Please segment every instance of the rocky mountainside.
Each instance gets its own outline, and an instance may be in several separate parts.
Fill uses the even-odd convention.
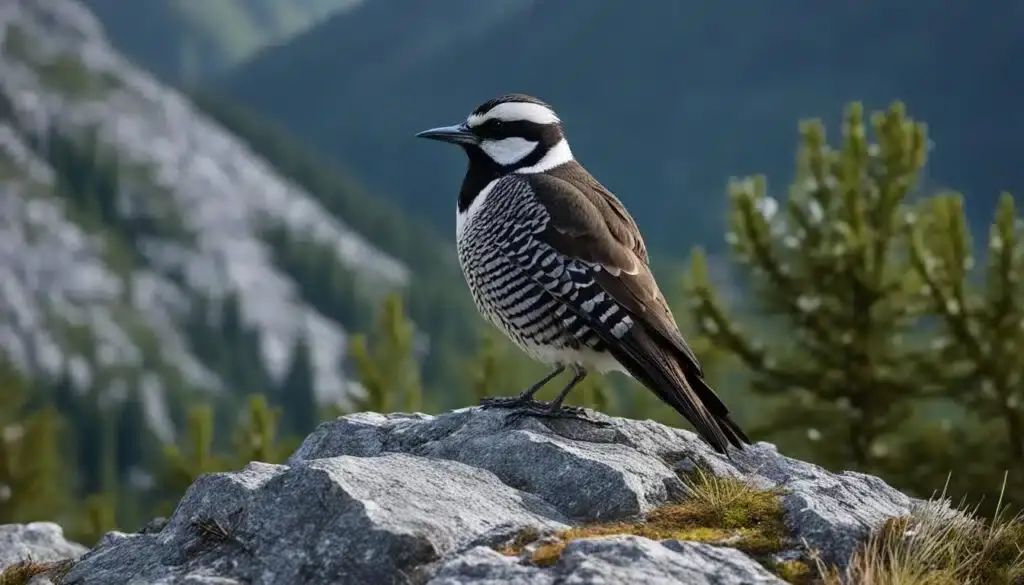
[[[507,411],[467,408],[435,416],[363,412],[320,424],[283,466],[253,462],[240,471],[203,475],[188,490],[169,519],[157,519],[138,533],[111,532],[84,555],[63,540],[54,525],[0,526],[0,541],[15,551],[0,557],[0,569],[32,554],[42,561],[69,557],[73,562],[37,569],[63,573],[62,583],[117,585],[132,583],[335,585],[363,583],[494,584],[757,584],[808,583],[819,563],[847,570],[868,536],[898,516],[926,527],[928,517],[964,530],[975,522],[938,502],[924,502],[907,497],[874,477],[851,472],[835,474],[781,454],[771,444],[759,443],[728,459],[713,452],[692,433],[650,422],[613,418],[590,412],[591,421],[524,418]]]
[[[863,100],[870,109],[881,109],[894,99],[904,100],[911,115],[928,123],[935,147],[930,156],[933,181],[966,192],[969,210],[980,229],[989,218],[1000,191],[1024,192],[1024,178],[1016,156],[1024,147],[1024,118],[1017,107],[1014,71],[1024,55],[1021,2],[996,0],[979,9],[953,3],[873,0],[853,6],[815,4],[800,0],[765,3],[594,0],[583,14],[576,2],[512,0],[485,4],[493,15],[465,8],[463,0],[440,0],[422,8],[410,8],[401,0],[374,0],[330,19],[291,41],[265,50],[212,86],[270,116],[358,171],[360,178],[446,230],[452,230],[452,191],[463,173],[462,162],[451,152],[426,147],[407,138],[423,128],[458,120],[491,95],[522,91],[540,96],[560,111],[577,156],[624,200],[652,240],[652,248],[678,255],[695,243],[721,248],[725,186],[730,176],[764,172],[781,195],[791,177],[798,119],[820,116],[835,129],[846,101]]]
[[[101,380],[108,393],[139,387],[156,413],[164,385],[172,381],[213,392],[225,385],[200,342],[218,334],[205,313],[222,315],[229,300],[244,328],[257,333],[259,357],[273,376],[283,376],[298,338],[308,339],[320,397],[341,398],[350,390],[339,364],[346,342],[346,324],[325,315],[301,296],[293,268],[281,262],[267,238],[294,235],[327,252],[370,290],[381,291],[404,287],[409,278],[407,266],[380,250],[341,219],[325,210],[318,199],[286,178],[179,94],[130,63],[109,45],[95,16],[72,0],[12,0],[0,4],[0,352],[22,370],[52,378],[68,376],[81,387]],[[185,324],[195,321],[194,331],[186,331]]]

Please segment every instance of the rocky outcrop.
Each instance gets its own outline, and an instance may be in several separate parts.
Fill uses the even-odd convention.
[[[468,408],[435,416],[361,413],[322,423],[282,466],[255,462],[240,471],[204,475],[190,487],[169,519],[137,534],[111,533],[73,565],[65,583],[115,585],[132,583],[265,584],[428,583],[432,585],[491,584],[646,583],[737,584],[782,583],[768,562],[731,547],[730,540],[695,542],[674,538],[656,540],[630,535],[572,538],[552,563],[505,547],[511,541],[527,538],[544,544],[546,535],[586,524],[638,518],[664,505],[687,500],[686,473],[697,466],[718,476],[734,477],[763,489],[778,489],[786,529],[773,552],[774,558],[801,559],[815,548],[825,562],[842,566],[868,531],[890,517],[908,514],[918,503],[873,477],[855,473],[835,473],[780,455],[773,446],[762,442],[728,459],[713,452],[692,433],[651,422],[590,415],[609,424],[602,426],[583,421],[518,417],[508,411]]]

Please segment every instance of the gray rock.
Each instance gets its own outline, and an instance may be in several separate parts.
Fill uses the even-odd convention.
[[[753,560],[735,549],[672,540],[659,542],[632,536],[581,539],[570,542],[558,563],[547,569],[523,566],[491,550],[479,548],[468,551],[443,565],[428,585],[468,585],[473,584],[544,585],[557,583],[561,585],[632,585],[640,583],[648,585],[780,585],[785,582],[770,573]]]
[[[322,423],[283,465],[252,463],[239,472],[204,475],[190,487],[169,519],[138,534],[111,533],[72,567],[66,585],[157,583],[315,585],[355,583],[505,584],[642,583],[781,583],[745,553],[723,546],[622,536],[571,541],[555,566],[540,567],[529,564],[528,555],[508,558],[491,549],[527,527],[543,534],[577,522],[633,517],[684,493],[677,471],[698,465],[763,486],[785,488],[784,509],[793,537],[784,554],[800,556],[802,543],[818,548],[826,561],[842,566],[868,531],[889,517],[909,513],[917,502],[872,477],[853,473],[836,473],[780,455],[772,445],[760,443],[729,459],[715,453],[692,433],[651,422],[589,415],[610,424],[603,428],[584,421],[514,417],[508,411],[467,408],[435,416],[361,413]]]
[[[682,488],[674,471],[700,464],[720,475],[734,476],[767,488],[783,488],[787,523],[797,541],[821,550],[825,561],[841,566],[868,532],[887,518],[907,514],[917,502],[874,477],[852,472],[833,474],[818,466],[782,456],[772,444],[759,443],[728,459],[712,451],[692,433],[651,422],[593,416],[614,423],[607,429],[577,421],[548,421],[527,418],[511,421],[503,411],[472,409],[460,409],[437,417],[362,413],[322,423],[292,455],[292,462],[340,455],[372,457],[388,452],[402,452],[437,458],[452,459],[492,471],[506,483],[541,497],[575,520],[592,521],[627,516],[659,506]]]
[[[260,584],[313,583],[400,583],[416,569],[466,547],[500,541],[525,528],[554,529],[566,527],[564,516],[539,498],[508,487],[489,472],[452,461],[436,461],[404,454],[385,454],[372,459],[346,456],[302,462],[290,467],[253,463],[241,472],[205,475],[188,490],[165,527],[158,534],[124,535],[106,541],[74,567],[67,580],[73,583],[115,585],[142,578],[146,583],[172,574],[182,578],[206,569],[206,575]]]
[[[644,538],[629,536],[595,539],[580,539],[569,544],[555,569],[565,575],[558,582],[565,585],[610,585],[640,583],[655,585],[671,585],[682,583],[693,585],[780,585],[784,583],[750,558],[735,549],[690,542],[672,541],[655,542]]]
[[[492,549],[484,547],[477,547],[457,556],[443,564],[427,585],[462,585],[466,584],[483,585],[553,585],[555,581],[555,572],[524,565],[513,558],[499,553]]]
[[[828,564],[843,566],[869,532],[889,518],[908,514],[921,502],[894,489],[879,478],[855,472],[831,473],[818,466],[780,455],[774,446],[763,443],[737,459],[737,469],[742,476],[756,478],[764,485],[775,485],[788,490],[783,500],[787,524],[800,542],[820,551],[822,560]]]
[[[29,560],[45,563],[77,558],[88,550],[80,544],[67,541],[60,526],[50,522],[35,522],[27,524],[0,525],[0,572],[9,566],[22,561]]]
[[[586,423],[523,418],[510,424],[505,412],[462,409],[440,417],[381,416],[375,413],[362,413],[324,423],[313,432],[292,456],[291,462],[344,454],[374,456],[387,452],[405,452],[427,457],[454,460],[491,471],[509,485],[537,495],[554,505],[570,518],[591,521],[626,517],[645,512],[666,501],[670,494],[682,493],[682,484],[671,468],[664,464],[656,450],[638,451],[621,431],[627,427],[601,428]],[[551,432],[550,427],[562,432]]]

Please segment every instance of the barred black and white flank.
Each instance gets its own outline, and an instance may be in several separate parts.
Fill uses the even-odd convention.
[[[515,398],[486,399],[489,406],[522,407],[538,414],[575,416],[579,410],[561,406],[568,393],[589,372],[619,371],[634,377],[686,418],[709,444],[724,454],[729,444],[741,449],[750,441],[730,416],[727,408],[705,381],[698,360],[678,330],[670,310],[650,270],[647,250],[636,224],[619,200],[574,160],[559,119],[550,106],[531,96],[516,94],[491,99],[477,108],[462,124],[423,131],[418,136],[458,144],[468,154],[469,164],[457,203],[457,246],[459,259],[473,297],[481,313],[533,358],[554,366],[554,371]],[[550,405],[532,399],[537,390],[569,366],[576,375]]]

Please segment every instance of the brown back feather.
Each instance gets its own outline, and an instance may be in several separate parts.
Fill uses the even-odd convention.
[[[599,285],[633,316],[638,324],[612,351],[631,374],[689,420],[703,437],[716,449],[723,452],[729,443],[739,447],[750,442],[729,415],[727,407],[703,379],[703,371],[696,356],[679,331],[671,311],[650,270],[647,250],[636,224],[619,200],[576,163],[570,163],[544,174],[530,175],[528,179],[551,216],[551,221],[540,237],[563,254],[600,265],[605,269],[594,274]]]

